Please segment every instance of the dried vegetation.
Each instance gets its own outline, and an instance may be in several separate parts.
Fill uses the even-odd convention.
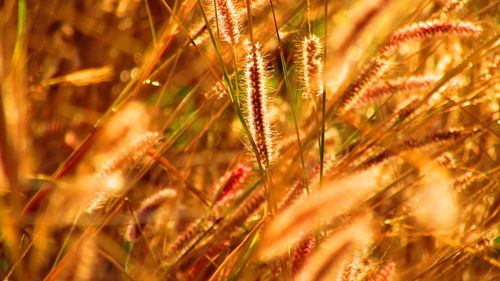
[[[0,277],[4,280],[232,280],[445,281],[500,280],[500,2],[495,0],[348,1],[324,0],[88,0],[62,1],[0,0]]]

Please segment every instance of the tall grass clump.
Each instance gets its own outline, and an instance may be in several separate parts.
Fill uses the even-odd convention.
[[[500,19],[498,0],[305,1],[293,0],[102,0],[57,1],[7,0],[0,3],[0,276],[2,280],[147,280],[232,281],[281,280],[396,281],[400,280],[493,281],[500,277],[500,71]]]

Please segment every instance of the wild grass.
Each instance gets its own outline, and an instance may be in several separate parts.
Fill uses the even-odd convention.
[[[500,71],[500,2],[495,0],[346,1],[282,0],[108,0],[54,1],[8,0],[0,2],[0,277],[5,280],[303,280],[381,281],[416,280],[490,281],[500,279]]]

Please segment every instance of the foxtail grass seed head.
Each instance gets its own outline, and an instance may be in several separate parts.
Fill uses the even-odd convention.
[[[309,235],[300,241],[293,250],[291,256],[291,265],[292,271],[296,274],[301,270],[304,264],[308,258],[312,253],[316,246],[316,240],[313,235]]]
[[[306,188],[306,185],[303,178],[295,182],[289,189],[289,191],[282,196],[283,199],[279,202],[278,207],[281,212],[291,206],[296,202],[303,199]],[[316,186],[319,180],[320,168],[321,167],[319,163],[317,163],[307,177],[309,186]],[[336,162],[334,160],[334,156],[328,154],[324,156],[323,170],[324,174],[328,173]]]
[[[401,29],[390,36],[386,44],[381,48],[380,52],[384,54],[388,54],[402,44],[411,40],[422,38],[429,38],[443,35],[454,34],[465,37],[468,36],[476,36],[482,32],[481,26],[472,22],[462,21],[451,21],[434,20],[415,23]]]
[[[89,202],[86,203],[84,210],[86,213],[90,213],[97,209],[102,208],[110,198],[114,195],[119,193],[123,188],[125,184],[124,179],[122,175],[118,173],[111,174],[104,174],[93,177],[90,182],[92,194],[87,195],[91,198]]]
[[[460,139],[472,136],[481,131],[479,130],[465,130],[452,129],[448,130],[445,130],[427,135],[422,137],[413,138],[409,138],[389,148],[383,150],[365,160],[359,165],[358,170],[363,170],[381,163],[400,155],[403,152],[415,149],[422,148],[432,145],[438,145],[444,142],[456,141]]]
[[[144,200],[139,208],[135,211],[137,220],[133,217],[131,219],[128,227],[126,233],[126,239],[130,241],[135,240],[140,236],[140,232],[155,216],[155,214],[163,205],[167,204],[175,199],[178,193],[173,189],[168,188],[159,191],[151,196]]]
[[[445,16],[451,12],[454,11],[461,9],[468,4],[469,0],[450,0],[443,9],[442,13],[444,17]]]
[[[368,88],[363,96],[361,96],[357,104],[354,105],[353,108],[357,108],[362,107],[368,104],[382,100],[382,99],[391,95],[401,93],[425,89],[430,87],[440,79],[437,77],[427,77],[410,77],[406,79],[402,79],[401,81],[392,81],[385,84]]]
[[[323,73],[322,64],[322,49],[320,39],[316,36],[312,35],[311,37],[307,37],[303,40],[301,53],[302,55],[303,85],[303,98],[308,99],[322,94],[323,90],[323,81],[322,77]]]
[[[164,253],[165,261],[169,264],[173,262],[184,254],[192,247],[204,232],[210,228],[213,224],[218,223],[216,219],[211,216],[205,219],[201,218],[190,224],[167,248]]]
[[[452,129],[447,130],[443,130],[439,132],[433,133],[423,137],[417,138],[410,138],[406,140],[400,145],[397,148],[397,150],[406,150],[423,147],[424,146],[434,144],[438,144],[447,141],[455,141],[463,138],[472,136],[481,131],[479,130],[474,130]]]
[[[344,259],[343,263],[342,268],[337,277],[336,281],[346,281],[361,280],[365,280],[366,276],[370,269],[370,263],[366,258],[366,254],[363,254],[364,250],[358,250],[350,257]]]
[[[241,227],[245,222],[253,213],[259,209],[265,200],[265,195],[263,190],[259,190],[244,202],[228,219],[224,221],[223,229],[222,231],[225,235],[229,235],[241,228]]]
[[[96,177],[100,178],[113,173],[122,173],[137,161],[141,160],[145,155],[148,150],[161,138],[159,132],[146,132],[145,134],[140,136],[136,138],[130,143],[124,147],[97,172]]]
[[[263,166],[267,167],[269,163],[273,160],[273,153],[271,136],[272,136],[268,111],[268,102],[269,90],[267,86],[268,76],[264,64],[264,60],[261,53],[259,42],[253,45],[247,41],[247,53],[245,69],[246,83],[246,119],[250,132],[258,151]]]
[[[217,199],[215,204],[219,206],[223,206],[229,204],[236,196],[241,185],[245,180],[251,171],[251,167],[244,165],[238,165],[237,167],[227,172],[220,181],[217,188],[218,192],[220,189],[220,193]]]
[[[217,15],[220,29],[223,40],[235,46],[238,42],[240,37],[240,29],[241,25],[239,21],[239,14],[236,9],[234,5],[232,0],[215,0],[217,7]]]
[[[350,85],[342,97],[341,96],[338,112],[342,115],[350,110],[363,100],[366,92],[370,86],[374,84],[376,80],[385,74],[389,67],[388,63],[385,59],[381,58],[376,58],[372,60],[372,61],[370,66],[361,74],[357,80]]]
[[[344,228],[337,231],[319,245],[319,247],[307,261],[295,280],[300,281],[309,281],[336,280],[341,273],[340,268],[343,261],[358,250],[368,247],[372,240],[373,231],[370,226],[369,221],[365,218],[361,218],[356,220]]]
[[[93,200],[85,207],[85,211],[89,213],[98,208],[102,207],[110,197],[119,192],[123,186],[123,178],[122,174],[133,165],[144,157],[149,149],[160,139],[160,134],[157,132],[148,132],[143,135],[139,136],[130,143],[126,145],[112,158],[97,171],[91,184],[99,187]]]
[[[386,122],[386,127],[391,127],[395,125],[396,123],[400,123],[422,111],[424,107],[420,106],[421,100],[420,98],[411,98],[410,100],[406,101],[397,107],[391,118]]]

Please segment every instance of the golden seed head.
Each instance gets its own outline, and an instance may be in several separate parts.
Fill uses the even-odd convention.
[[[240,29],[239,16],[235,7],[232,0],[216,0],[217,10],[218,16],[217,14],[220,29],[223,40],[235,46],[238,43],[240,35]]]
[[[320,41],[318,37],[314,35],[310,37],[306,37],[303,42],[301,51],[302,55],[303,81],[304,86],[303,89],[303,98],[309,99],[310,98],[319,95],[323,92],[323,81],[322,77],[323,73],[322,64],[322,50]]]

